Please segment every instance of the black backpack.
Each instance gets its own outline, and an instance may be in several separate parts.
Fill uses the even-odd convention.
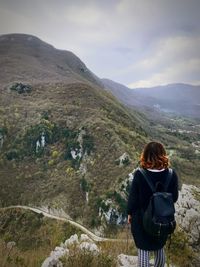
[[[143,226],[146,232],[151,236],[158,238],[167,237],[168,235],[173,233],[176,227],[176,223],[175,218],[174,216],[175,212],[174,204],[172,194],[167,192],[168,187],[171,180],[173,171],[170,168],[163,188],[163,192],[156,192],[156,189],[151,180],[147,175],[145,169],[139,168],[139,170],[143,175],[146,181],[151,189],[153,193],[153,194],[150,199],[147,209],[143,212]]]

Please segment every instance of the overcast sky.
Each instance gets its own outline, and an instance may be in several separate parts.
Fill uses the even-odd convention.
[[[0,34],[15,33],[25,33],[34,35],[51,44],[60,49],[69,50],[75,53],[87,66],[92,71],[101,78],[108,78],[126,85],[130,87],[146,87],[178,82],[194,84],[200,84],[200,0],[92,0],[0,0]]]

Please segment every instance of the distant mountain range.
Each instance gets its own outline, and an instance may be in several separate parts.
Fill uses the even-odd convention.
[[[196,86],[185,84],[171,84],[164,86],[160,86],[148,88],[141,88],[131,89],[123,85],[107,79],[101,79],[106,89],[111,92],[123,103],[131,107],[136,107],[140,109],[145,111],[150,109],[157,112],[160,111],[186,116],[195,117],[200,118],[200,86]]]

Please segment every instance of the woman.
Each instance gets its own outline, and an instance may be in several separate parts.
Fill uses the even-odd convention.
[[[151,189],[143,176],[143,174],[137,169],[134,174],[134,176],[129,194],[127,211],[128,215],[128,223],[131,224],[131,230],[136,246],[138,250],[138,267],[149,267],[149,257],[150,251],[154,251],[155,261],[155,267],[164,267],[165,263],[165,256],[163,248],[166,242],[167,237],[158,239],[156,239],[145,232],[143,227],[142,216],[142,212],[147,208],[150,198],[153,194]],[[169,170],[168,168],[169,164],[168,158],[165,150],[162,144],[157,142],[149,142],[145,147],[141,155],[140,160],[140,166],[145,170],[148,177],[152,182],[157,189],[157,191],[162,191],[165,181],[166,177],[168,176]],[[171,193],[173,197],[173,201],[176,202],[178,198],[178,178],[174,170],[167,191]]]

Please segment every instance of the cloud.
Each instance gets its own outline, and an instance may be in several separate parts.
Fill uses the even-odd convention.
[[[151,87],[160,85],[164,85],[172,83],[178,83],[178,82],[190,84],[195,85],[200,85],[199,71],[200,67],[200,60],[198,59],[194,59],[187,62],[174,64],[174,65],[170,67],[165,69],[161,72],[158,72],[153,74],[145,80],[141,80],[128,84],[128,87],[133,88]]]
[[[192,39],[188,37],[184,37],[180,36],[182,37],[169,38],[159,41],[155,47],[155,51],[146,58],[130,66],[125,70],[130,74],[131,72],[135,74],[134,81],[128,84],[129,87],[141,87],[152,86],[161,84],[165,84],[177,82],[182,82],[195,84],[199,82],[200,66],[200,55],[199,51],[200,41],[200,36]],[[144,79],[140,79],[141,76]]]
[[[112,0],[108,1],[88,0],[83,1],[79,0],[74,1],[70,0],[37,0],[33,1],[25,0],[8,0],[0,2],[0,29],[1,33],[21,32],[35,35],[58,48],[72,51],[82,59],[91,70],[101,77],[107,77],[122,83],[136,86],[148,84],[154,85],[161,81],[163,83],[172,81],[181,82],[186,80],[194,83],[199,80],[198,66],[199,54],[198,49],[199,45],[200,31],[199,12],[200,14],[200,1],[196,0],[140,0]]]

